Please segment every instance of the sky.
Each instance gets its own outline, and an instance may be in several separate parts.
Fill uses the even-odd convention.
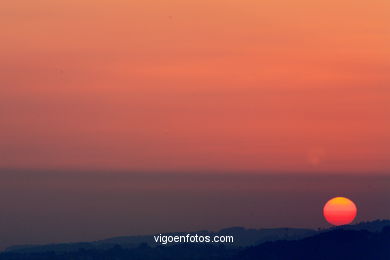
[[[390,2],[386,0],[295,0],[195,0],[93,0],[15,0],[2,3],[0,14],[0,158],[1,178],[8,184],[3,194],[15,207],[29,205],[19,201],[20,189],[24,187],[40,198],[57,194],[49,182],[45,185],[39,181],[49,172],[53,182],[64,190],[59,203],[75,203],[93,198],[103,184],[99,181],[101,172],[112,173],[115,188],[117,174],[138,184],[139,174],[155,176],[139,185],[146,192],[157,176],[190,176],[221,174],[236,177],[248,174],[254,178],[264,175],[293,177],[301,174],[319,179],[334,175],[349,176],[362,186],[369,176],[388,176],[390,165]],[[48,228],[42,238],[52,242],[63,239],[92,238],[117,233],[108,231],[93,235],[100,222],[90,227],[90,236],[65,235],[56,239],[53,229]],[[8,220],[17,218],[21,211],[30,221],[39,219],[33,208],[11,211]],[[303,219],[289,222],[284,219],[271,223],[272,216],[261,218],[263,225],[303,225]],[[66,197],[66,191],[74,186],[81,188],[78,200]],[[339,193],[358,192],[357,186],[345,184]],[[178,183],[164,188],[179,195],[182,184]],[[208,186],[206,180],[196,183],[209,192],[220,186]],[[49,210],[44,212],[49,219],[60,214],[61,208],[57,205],[55,213]],[[304,217],[308,226],[321,225],[319,220],[308,221],[309,209]],[[22,234],[22,230],[16,232],[12,223],[9,233],[15,235],[14,244]],[[365,203],[374,202],[374,198],[388,198],[378,191]],[[273,188],[281,190],[289,185],[274,181]],[[192,228],[184,225],[165,225],[165,229]],[[321,202],[330,196],[312,192]],[[210,221],[199,222],[205,227],[217,227]],[[390,217],[389,212],[383,209],[376,216]],[[232,177],[223,182],[228,186],[237,181]],[[113,188],[106,196],[121,196]],[[167,200],[168,208],[173,207],[175,199]],[[80,214],[88,214],[79,203]],[[40,229],[48,221],[35,223]],[[74,224],[78,221],[70,219],[65,226]],[[274,204],[285,200],[275,196]],[[140,233],[153,230],[145,226]],[[31,176],[31,182],[24,182],[26,176]],[[140,205],[150,200],[139,199]],[[245,223],[244,219],[238,218],[236,222]],[[247,225],[255,225],[252,218]]]
[[[2,3],[0,21],[2,41],[0,52],[1,156],[0,167],[32,169],[104,169],[150,171],[215,171],[384,172],[389,171],[390,107],[390,37],[390,3],[386,0],[360,1],[286,1],[224,1],[220,0],[202,1],[118,1],[71,1],[16,1]]]

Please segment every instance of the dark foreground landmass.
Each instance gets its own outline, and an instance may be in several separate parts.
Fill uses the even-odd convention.
[[[115,242],[110,244],[98,243],[85,243],[71,244],[65,249],[57,245],[13,247],[0,254],[0,259],[9,260],[34,259],[44,260],[48,259],[59,260],[67,259],[86,260],[114,259],[119,260],[125,259],[144,260],[212,260],[250,260],[254,259],[275,260],[304,260],[341,259],[345,260],[352,259],[379,259],[390,259],[390,221],[373,221],[349,226],[316,232],[310,235],[303,230],[293,233],[298,235],[296,239],[288,236],[279,240],[275,239],[275,234],[280,235],[284,229],[278,229],[274,232],[267,230],[271,240],[267,242],[262,241],[255,245],[245,246],[234,246],[222,244],[217,245],[209,244],[180,244],[167,246],[157,245],[151,245],[143,241],[136,246],[128,246],[118,243],[123,240],[117,238],[103,241]],[[240,232],[245,235],[251,234],[251,241],[256,241],[256,236],[261,236],[264,240],[264,232],[236,228],[230,232]]]

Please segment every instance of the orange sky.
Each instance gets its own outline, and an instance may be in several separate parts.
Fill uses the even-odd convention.
[[[318,0],[278,1],[246,0],[195,0],[181,1],[141,0],[74,0],[42,1],[15,0],[3,2],[0,12],[0,168],[99,169],[150,171],[190,171],[323,172],[388,172],[390,165],[390,2],[386,0]]]

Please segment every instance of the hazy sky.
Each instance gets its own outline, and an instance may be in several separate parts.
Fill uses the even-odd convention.
[[[390,119],[390,0],[384,0],[133,0],[3,0],[0,10],[0,170],[0,206],[4,211],[0,214],[1,246],[18,243],[90,240],[115,235],[212,228],[240,225],[259,227],[284,226],[324,226],[320,208],[327,199],[340,195],[350,196],[358,204],[359,220],[389,217]]]
[[[155,171],[233,171],[368,172],[387,172],[390,168],[390,124],[388,119],[390,115],[390,2],[386,0],[360,1],[353,0],[241,1],[216,0],[160,1],[79,0],[39,1],[16,0],[3,2],[0,13],[1,40],[0,55],[0,115],[1,153],[0,168],[88,169],[109,169]]]

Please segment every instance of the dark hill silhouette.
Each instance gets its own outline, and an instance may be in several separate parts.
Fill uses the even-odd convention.
[[[267,229],[255,230],[236,227],[222,230],[217,233],[247,237],[245,243],[266,239],[270,239],[257,245],[232,247],[227,244],[193,244],[157,245],[151,246],[147,243],[142,242],[136,246],[127,247],[119,245],[118,242],[123,242],[125,246],[129,237],[122,237],[88,243],[60,244],[55,245],[20,247],[16,247],[0,254],[0,260],[10,260],[35,259],[44,260],[48,259],[59,260],[67,259],[82,260],[86,259],[91,260],[109,259],[124,260],[209,260],[301,260],[324,260],[328,259],[337,260],[346,260],[350,259],[357,260],[379,260],[390,259],[390,225],[390,221],[379,220],[323,230],[317,232],[309,231],[312,235],[308,235],[307,230],[281,229]],[[142,241],[141,237],[131,237],[133,242]],[[200,231],[204,234],[215,234],[207,231]]]
[[[268,241],[285,240],[290,240],[299,239],[310,236],[316,233],[316,231],[309,229],[282,228],[268,229],[248,229],[240,227],[233,227],[224,229],[217,232],[204,231],[169,233],[164,233],[164,235],[185,235],[188,233],[193,234],[214,236],[215,235],[226,235],[233,236],[235,240],[233,244],[226,244],[227,246],[244,247],[255,245]],[[153,235],[148,236],[132,236],[116,237],[93,242],[73,243],[50,244],[46,245],[24,245],[12,246],[6,249],[7,252],[45,252],[52,251],[57,252],[76,251],[80,249],[109,249],[116,245],[119,245],[123,248],[135,248],[139,246],[139,244],[144,243],[152,247],[162,245],[155,242]]]
[[[251,247],[239,253],[234,259],[247,260],[263,259],[276,260],[293,260],[297,259],[304,260],[340,259],[368,260],[373,259],[379,260],[390,259],[390,227],[385,227],[382,232],[373,233],[366,230],[359,230],[361,231],[339,229],[321,233],[315,236],[295,241],[285,241],[267,242],[255,247]]]
[[[381,232],[384,227],[390,226],[390,220],[375,220],[373,221],[366,222],[362,222],[352,225],[345,225],[337,227],[331,228],[334,229],[355,230],[366,230],[372,232]]]

